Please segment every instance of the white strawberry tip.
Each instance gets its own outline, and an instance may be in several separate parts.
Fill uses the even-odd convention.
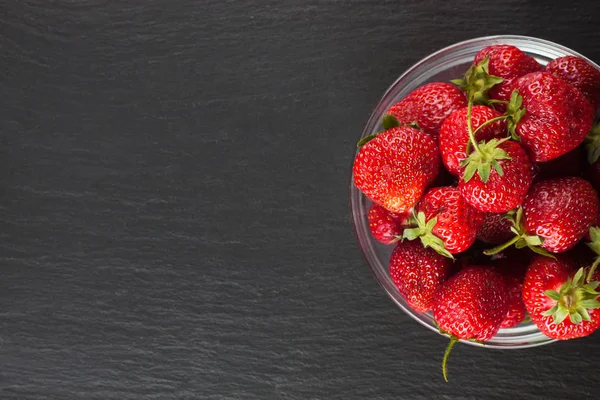
[[[581,267],[572,278],[568,278],[558,291],[554,290],[548,290],[544,292],[546,296],[555,301],[555,305],[542,314],[544,316],[552,316],[554,323],[558,325],[568,317],[571,323],[578,325],[585,321],[592,321],[587,310],[600,308],[600,303],[597,299],[600,294],[596,290],[600,283],[597,281],[585,283],[585,268]]]
[[[413,222],[416,223],[416,227],[409,228],[404,230],[402,235],[402,239],[413,240],[419,238],[425,248],[430,247],[439,254],[448,258],[454,259],[454,257],[445,247],[445,245],[442,239],[433,234],[432,230],[437,222],[437,218],[433,218],[427,221],[423,212],[418,212],[416,216],[414,216]]]
[[[520,206],[516,211],[512,210],[505,214],[503,218],[508,219],[512,225],[510,229],[515,235],[514,237],[505,243],[495,247],[486,250],[482,253],[489,256],[499,253],[504,250],[513,245],[518,249],[527,247],[538,254],[552,258],[556,258],[553,254],[546,250],[542,246],[544,241],[543,238],[536,235],[530,235],[526,234],[525,229],[522,223],[522,216],[523,210]]]
[[[590,132],[587,136],[584,141],[587,154],[587,160],[590,165],[596,162],[600,156],[600,122],[597,122],[592,128]]]

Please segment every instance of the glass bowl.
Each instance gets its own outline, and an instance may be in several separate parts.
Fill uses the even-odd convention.
[[[552,59],[568,55],[574,55],[585,59],[597,68],[596,64],[574,51],[549,41],[531,37],[508,35],[502,35],[478,38],[458,43],[440,50],[421,60],[401,75],[385,93],[370,117],[361,135],[357,141],[380,130],[381,121],[389,107],[400,100],[413,90],[426,83],[436,81],[447,81],[462,77],[476,55],[482,48],[495,44],[505,44],[514,45],[535,58],[540,64],[545,65]],[[362,251],[377,280],[392,300],[405,312],[418,322],[435,332],[439,332],[434,323],[431,313],[419,313],[410,308],[394,284],[388,272],[388,262],[394,246],[383,245],[373,238],[370,232],[367,215],[371,202],[355,187],[352,176],[350,186],[350,202],[355,234]],[[489,341],[484,345],[474,342],[462,341],[471,345],[492,348],[512,349],[531,347],[547,344],[554,341],[541,333],[533,323],[525,323],[513,328],[502,329]]]

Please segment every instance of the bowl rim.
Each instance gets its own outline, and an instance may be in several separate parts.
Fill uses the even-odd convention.
[[[443,54],[462,47],[471,45],[481,42],[497,41],[501,42],[513,40],[520,41],[528,41],[556,49],[565,53],[582,58],[600,70],[600,66],[581,54],[567,47],[548,40],[535,37],[520,35],[493,35],[473,38],[454,43],[429,54],[415,63],[403,72],[385,91],[373,109],[358,139],[363,137],[369,126],[373,125],[373,120],[379,118],[376,111],[386,103],[387,98],[399,82],[429,61]],[[386,294],[399,308],[420,324],[441,336],[448,336],[443,334],[432,324],[428,323],[409,307],[398,300],[397,294],[392,291],[399,291],[392,282],[393,288],[389,287],[379,276],[371,258],[375,251],[373,247],[373,241],[369,241],[372,255],[367,250],[361,241],[358,229],[358,217],[354,206],[365,200],[364,195],[354,185],[352,168],[358,149],[356,149],[350,164],[349,206],[352,218],[353,231],[359,248],[375,279]],[[481,343],[464,340],[459,341],[475,346],[487,348],[513,350],[535,347],[558,341],[547,337],[538,331],[530,334],[516,337],[513,344],[509,338],[503,338],[506,344],[499,344]],[[422,316],[428,314],[422,313],[417,313]]]

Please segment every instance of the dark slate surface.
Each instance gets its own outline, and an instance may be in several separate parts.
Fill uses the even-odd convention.
[[[537,399],[597,398],[599,336],[527,350],[503,351],[457,346],[450,365],[451,383],[442,382],[439,364],[446,341],[412,321],[392,304],[375,282],[356,245],[349,220],[347,186],[354,143],[372,108],[388,85],[411,64],[438,48],[472,37],[500,33],[526,34],[557,41],[599,61],[597,18],[600,6],[512,0],[501,2],[367,1],[63,0],[5,0],[0,3],[1,180],[0,193],[0,399]]]

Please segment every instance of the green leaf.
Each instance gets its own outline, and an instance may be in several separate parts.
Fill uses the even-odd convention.
[[[437,222],[437,217],[435,217],[426,222],[425,231],[428,232],[432,232],[432,231],[435,226]]]
[[[522,97],[519,95],[518,90],[514,90],[511,94],[511,97],[505,115],[509,116],[508,117],[507,122],[507,127],[509,132],[511,136],[514,140],[520,141],[520,137],[517,135],[516,130],[518,123],[526,113],[526,109],[522,107],[523,101]]]
[[[396,117],[390,114],[388,114],[383,117],[382,122],[382,126],[384,130],[387,130],[396,127],[400,126],[400,123]]]
[[[584,278],[585,276],[584,272],[584,268],[579,268],[573,278],[573,282],[574,286],[583,286],[584,282]]]
[[[584,307],[578,306],[576,312],[586,321],[591,321],[591,319],[588,312],[587,311]]]
[[[520,238],[515,244],[515,246],[517,249],[521,249],[528,246],[528,245],[524,238]]]
[[[414,239],[418,238],[421,234],[421,229],[418,227],[415,228],[405,229],[402,235],[402,239],[414,240]]]
[[[420,237],[422,243],[424,247],[430,247],[437,252],[442,255],[448,258],[454,259],[454,257],[445,247],[444,243],[442,239],[432,234],[428,233]]]
[[[563,306],[559,305],[556,311],[553,315],[554,322],[558,325],[558,324],[562,323],[569,314],[569,311]]]
[[[358,142],[357,147],[358,148],[362,147],[363,146],[368,142],[372,140],[377,137],[379,133],[374,133],[363,138]]]
[[[490,175],[490,164],[480,164],[477,169],[478,174],[480,177],[483,183],[487,183],[489,179]]]
[[[557,291],[553,290],[547,290],[544,292],[546,296],[547,296],[554,300],[559,301],[561,297],[561,296]]]
[[[585,139],[585,145],[587,153],[587,157],[588,163],[592,164],[596,162],[600,156],[600,123],[594,125],[588,135]]]
[[[578,303],[581,307],[583,307],[587,309],[595,309],[600,308],[600,301],[593,299],[589,299],[587,300],[583,300]]]
[[[590,227],[589,232],[590,238],[592,242],[600,242],[600,227],[595,226],[591,226],[593,227]]]
[[[516,215],[515,219],[517,227],[518,226],[520,226],[521,218],[522,220],[523,209],[522,207],[518,207],[517,212],[516,210]]]
[[[462,89],[463,88],[466,86],[466,83],[464,79],[453,79],[449,81],[454,84],[460,88]]]
[[[534,252],[541,255],[551,258],[556,259],[556,257],[552,254],[546,250],[540,247],[536,246],[529,246],[530,249]]]
[[[463,178],[464,182],[467,182],[471,180],[477,170],[477,166],[476,164],[471,162],[466,167],[463,174]]]
[[[578,325],[582,323],[582,316],[578,313],[574,311],[569,313],[569,316],[572,323]]]
[[[528,246],[541,246],[543,243],[543,239],[536,235],[525,235],[524,238]]]
[[[491,160],[491,164],[494,168],[499,176],[503,176],[503,170],[501,165],[495,160]]]
[[[558,304],[555,304],[553,307],[546,311],[541,314],[544,316],[551,316],[556,313],[556,312],[558,309]]]
[[[600,282],[598,281],[594,281],[585,285],[584,288],[587,289],[591,290],[595,292],[595,288],[596,290],[600,284]]]

